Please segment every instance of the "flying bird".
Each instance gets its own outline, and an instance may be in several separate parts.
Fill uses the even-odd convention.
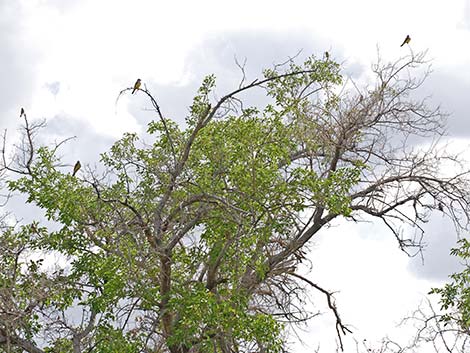
[[[20,118],[24,116],[26,116],[24,109],[25,108],[21,108],[20,114]]]
[[[132,94],[134,94],[136,90],[140,89],[141,83],[141,79],[137,79],[137,80],[134,85],[133,89]]]
[[[76,176],[75,175],[81,167],[80,161],[77,161],[75,165],[74,164],[74,168],[73,171],[72,176]]]
[[[409,44],[409,43],[411,39],[409,35],[407,35],[405,39],[401,45],[400,47],[404,46],[405,44]]]

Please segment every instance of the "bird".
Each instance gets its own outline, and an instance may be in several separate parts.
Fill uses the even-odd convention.
[[[443,212],[444,210],[443,204],[440,202],[439,201],[438,206],[439,211]]]
[[[325,51],[324,55],[327,61],[328,59],[329,61],[330,55],[328,51]]]
[[[407,35],[405,39],[401,45],[400,47],[404,46],[405,44],[409,44],[409,43],[411,39],[409,35]]]
[[[76,176],[75,175],[81,167],[80,161],[77,161],[75,165],[74,164],[74,168],[73,171],[72,176]]]
[[[26,116],[24,109],[25,108],[21,108],[20,114],[20,118],[24,116]]]
[[[134,85],[132,93],[132,94],[136,93],[134,92],[139,89],[141,85],[141,80],[140,78],[138,79],[137,80]]]

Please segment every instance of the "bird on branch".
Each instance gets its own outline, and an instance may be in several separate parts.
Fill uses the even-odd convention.
[[[141,80],[139,77],[135,83],[133,89],[132,94],[134,94],[136,90],[139,90],[141,85]]]

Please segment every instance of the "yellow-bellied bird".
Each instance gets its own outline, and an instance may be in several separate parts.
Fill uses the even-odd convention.
[[[24,108],[21,108],[20,114],[20,118],[24,116],[26,116],[25,113]]]
[[[80,161],[77,161],[75,165],[74,164],[74,168],[73,171],[72,176],[76,176],[75,175],[81,167]]]
[[[134,85],[133,89],[132,94],[134,94],[136,90],[139,90],[141,85],[141,79],[137,79],[137,80]]]
[[[404,46],[405,44],[409,44],[409,43],[411,39],[409,35],[407,35],[405,39],[401,45],[400,47]]]

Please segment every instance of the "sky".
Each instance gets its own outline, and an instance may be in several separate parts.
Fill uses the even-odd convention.
[[[218,92],[222,94],[239,84],[240,74],[233,59],[247,60],[247,75],[256,78],[264,68],[293,56],[301,50],[303,55],[321,55],[327,49],[336,61],[343,62],[345,74],[366,82],[378,50],[385,60],[394,60],[408,53],[409,48],[399,46],[408,33],[412,39],[410,45],[415,52],[427,50],[433,72],[420,92],[430,96],[431,103],[449,113],[449,139],[465,150],[470,142],[470,125],[466,110],[470,83],[470,1],[401,1],[388,2],[370,1],[252,1],[186,1],[16,0],[0,0],[0,118],[2,128],[6,128],[13,144],[17,135],[19,109],[24,106],[30,119],[48,119],[43,138],[47,141],[57,141],[72,136],[77,137],[65,146],[64,161],[72,167],[77,159],[92,166],[97,164],[100,154],[125,132],[144,132],[146,123],[153,117],[143,95],[124,95],[116,102],[117,94],[140,78],[158,99],[165,116],[183,122],[193,95],[204,76],[213,73],[218,77]],[[344,321],[352,325],[355,336],[345,339],[346,352],[355,352],[354,339],[377,340],[393,331],[399,320],[415,308],[432,286],[439,285],[459,267],[458,261],[447,256],[457,238],[451,224],[436,213],[426,227],[426,248],[423,258],[410,258],[400,251],[391,234],[378,224],[347,225],[339,223],[321,233],[312,243],[310,279],[337,293],[336,299]],[[324,313],[299,334],[305,344],[293,344],[294,352],[302,352],[321,345],[325,352],[332,350],[335,337],[334,325],[323,298],[314,295],[316,308]],[[21,208],[21,201],[15,200],[11,207]]]

